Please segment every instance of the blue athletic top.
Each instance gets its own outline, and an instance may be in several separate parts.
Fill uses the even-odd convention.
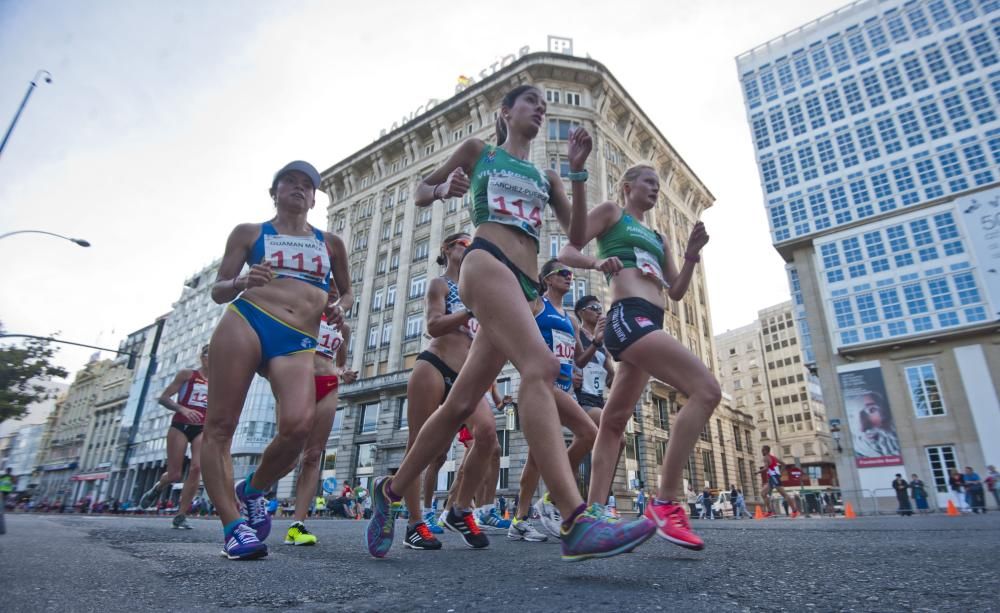
[[[451,314],[467,310],[459,295],[458,285],[445,275],[441,275],[441,278],[446,281],[448,288],[448,293],[445,299],[445,314]]]
[[[546,343],[560,362],[560,372],[556,384],[567,392],[572,386],[572,377],[576,345],[574,327],[568,315],[560,313],[547,298],[543,297],[544,309],[534,318]]]
[[[276,277],[281,277],[298,279],[328,292],[330,288],[331,278],[331,259],[322,231],[312,227],[313,236],[296,236],[280,234],[271,222],[263,222],[261,226],[261,233],[253,245],[248,262],[251,266],[267,261],[271,265]]]

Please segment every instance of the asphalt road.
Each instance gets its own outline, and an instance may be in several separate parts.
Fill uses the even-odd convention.
[[[193,520],[194,531],[172,530],[169,518],[125,518],[60,515],[7,515],[7,534],[0,538],[0,611],[234,610],[357,611],[638,611],[1000,611],[1000,512],[982,516],[842,519],[704,520],[694,523],[708,544],[703,552],[688,552],[655,537],[630,555],[579,563],[561,563],[557,543],[510,542],[499,532],[488,550],[467,550],[457,535],[445,534],[443,551],[416,552],[402,547],[402,521],[392,550],[386,560],[371,559],[363,546],[364,521],[330,520],[308,522],[320,543],[313,548],[281,545],[288,520],[277,520],[269,542],[271,554],[263,560],[233,563],[219,556],[222,529],[216,520]]]

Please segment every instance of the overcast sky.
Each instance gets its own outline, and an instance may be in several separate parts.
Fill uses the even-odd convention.
[[[185,278],[221,255],[228,231],[239,222],[262,221],[272,213],[266,190],[273,172],[290,159],[306,158],[322,170],[373,141],[381,130],[431,98],[448,98],[458,75],[473,73],[525,45],[542,52],[549,34],[574,38],[576,55],[591,54],[615,75],[717,198],[703,218],[713,239],[704,253],[715,334],[751,322],[758,309],[786,300],[789,294],[782,261],[772,249],[734,61],[734,56],[844,5],[843,0],[780,0],[616,2],[582,0],[572,3],[509,2],[474,5],[450,2],[69,2],[0,0],[0,127],[5,130],[37,68],[49,69],[55,82],[37,87],[0,161],[0,230],[41,229],[89,239],[91,249],[36,234],[11,237],[0,242],[6,272],[0,297],[0,318],[9,333],[60,334],[68,340],[114,346],[127,334],[169,311]],[[75,372],[92,351],[63,346],[58,362]],[[310,222],[325,227],[326,196],[319,195]]]

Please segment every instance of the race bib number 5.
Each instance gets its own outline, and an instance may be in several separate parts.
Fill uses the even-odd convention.
[[[539,190],[535,182],[520,176],[503,176],[493,175],[488,178],[487,192],[489,203],[489,221],[519,226],[535,235],[542,224],[542,210],[546,195]]]
[[[569,364],[573,362],[575,354],[575,337],[563,331],[552,329],[552,351],[561,364]]]

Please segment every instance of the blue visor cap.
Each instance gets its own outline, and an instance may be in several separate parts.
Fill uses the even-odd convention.
[[[272,183],[272,189],[275,188],[277,183],[281,176],[291,171],[299,171],[309,177],[315,189],[319,189],[321,180],[320,175],[314,166],[305,161],[297,160],[287,164],[278,171],[274,176]]]

